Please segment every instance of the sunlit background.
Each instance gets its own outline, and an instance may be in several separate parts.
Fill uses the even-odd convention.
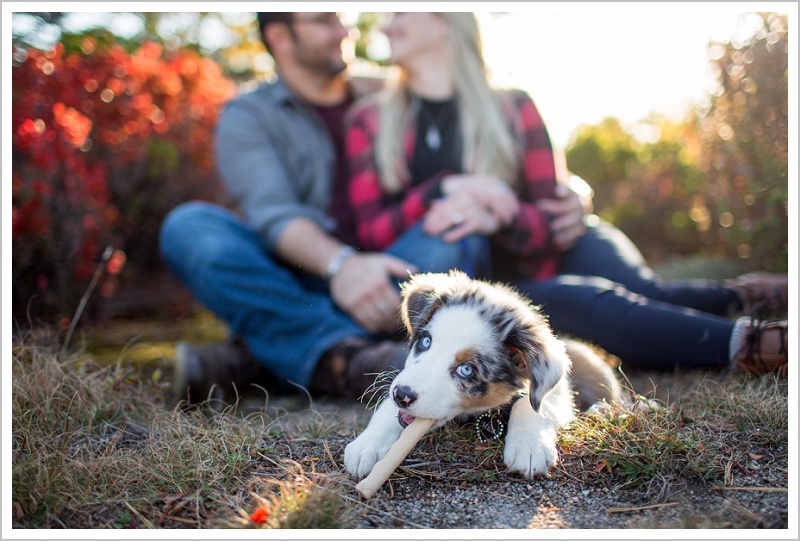
[[[630,11],[611,13],[598,10],[579,13],[546,13],[503,14],[491,18],[487,30],[486,45],[491,62],[501,79],[528,90],[542,110],[555,143],[564,147],[572,131],[579,125],[596,123],[611,116],[632,124],[655,111],[674,116],[682,115],[689,104],[703,102],[718,85],[716,74],[709,69],[708,43],[728,40],[737,36],[751,37],[756,23],[749,15],[721,9],[711,12],[637,12],[635,6]]]

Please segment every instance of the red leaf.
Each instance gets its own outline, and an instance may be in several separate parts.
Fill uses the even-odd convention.
[[[250,519],[254,522],[260,525],[265,524],[269,516],[269,510],[265,507],[259,507],[250,515]]]

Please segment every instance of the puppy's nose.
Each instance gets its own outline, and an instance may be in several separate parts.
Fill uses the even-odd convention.
[[[417,394],[412,391],[410,387],[404,386],[398,386],[393,389],[393,398],[395,402],[399,407],[404,408],[408,407],[414,403],[418,398]]]

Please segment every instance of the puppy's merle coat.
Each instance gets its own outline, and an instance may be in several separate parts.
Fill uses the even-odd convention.
[[[522,297],[506,286],[471,279],[461,272],[446,274],[417,275],[404,285],[401,316],[409,334],[411,347],[404,368],[392,382],[388,398],[381,403],[363,433],[347,446],[344,457],[346,469],[357,478],[366,476],[397,439],[405,426],[416,417],[435,419],[437,427],[456,417],[475,416],[504,406],[510,410],[505,438],[504,460],[509,469],[529,477],[547,473],[557,460],[556,431],[574,418],[575,392],[585,402],[605,399],[610,402],[618,399],[619,386],[610,368],[585,345],[557,340],[544,317]],[[580,389],[572,389],[571,381],[580,382]]]

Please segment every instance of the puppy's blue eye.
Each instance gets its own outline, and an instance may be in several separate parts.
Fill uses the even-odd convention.
[[[467,364],[460,364],[456,369],[457,375],[463,378],[470,378],[474,372],[472,366]]]
[[[432,343],[432,338],[428,335],[424,335],[426,336],[421,337],[419,343],[419,347],[421,351],[426,351],[431,347]]]

